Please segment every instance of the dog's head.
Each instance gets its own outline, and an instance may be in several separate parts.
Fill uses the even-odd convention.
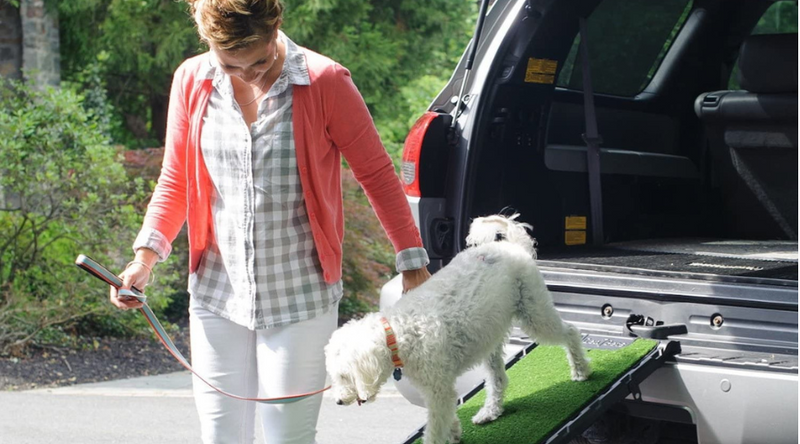
[[[466,239],[467,246],[472,247],[496,241],[507,241],[521,246],[535,258],[536,256],[535,248],[536,240],[529,235],[527,230],[532,230],[532,226],[526,223],[515,221],[519,217],[518,213],[508,217],[501,215],[494,215],[475,218],[471,223],[468,235]]]
[[[373,401],[383,383],[388,379],[394,368],[391,358],[391,352],[387,345],[385,331],[380,321],[380,315],[372,312],[361,319],[348,322],[334,333],[325,348],[326,368],[332,380],[332,393],[337,404],[344,405]]]

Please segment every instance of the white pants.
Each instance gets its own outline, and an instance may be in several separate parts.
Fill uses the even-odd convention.
[[[326,380],[326,374],[323,349],[338,324],[338,304],[333,305],[328,313],[313,319],[281,327],[253,331],[216,315],[201,307],[191,297],[190,308],[190,322],[192,366],[201,376],[224,391],[246,397],[277,397],[305,393],[323,388]],[[267,404],[237,400],[220,394],[194,376],[193,388],[196,407],[200,418],[202,439],[205,444],[229,444],[250,443],[254,442],[256,409],[257,404],[266,444],[315,444],[316,426],[323,394],[320,394],[289,404]]]

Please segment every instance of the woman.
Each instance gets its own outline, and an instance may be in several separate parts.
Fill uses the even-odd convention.
[[[314,391],[325,386],[324,347],[337,324],[338,302],[342,295],[341,266],[344,229],[340,173],[343,154],[367,195],[397,253],[397,263],[406,291],[422,283],[430,276],[426,269],[428,259],[390,159],[382,145],[368,111],[347,70],[324,56],[297,46],[280,31],[283,7],[280,0],[189,0],[200,37],[211,51],[186,60],[175,72],[170,98],[165,154],[161,174],[134,246],[135,256],[121,276],[124,288],[145,286],[156,263],[165,260],[182,225],[187,220],[190,254],[190,330],[193,367],[212,383],[229,392],[245,396],[277,397]],[[194,392],[204,443],[253,442],[256,404],[226,398],[194,378]],[[288,405],[258,404],[266,443],[314,443],[321,394]],[[110,301],[121,309],[138,308],[138,302],[120,299],[112,288]]]

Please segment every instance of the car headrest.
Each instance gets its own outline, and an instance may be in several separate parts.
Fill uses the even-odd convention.
[[[755,93],[767,93],[798,92],[798,34],[770,34],[768,35],[753,35],[748,37],[741,46],[738,63],[739,70],[738,75],[740,87],[745,90]]]

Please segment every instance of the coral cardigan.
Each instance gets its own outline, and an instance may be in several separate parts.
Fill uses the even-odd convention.
[[[369,112],[347,69],[325,57],[304,48],[311,85],[295,85],[293,89],[293,126],[299,175],[314,239],[326,282],[333,283],[341,279],[342,249],[344,222],[341,184],[341,154],[345,158],[365,192],[396,252],[415,247],[422,247],[420,236],[391,160],[382,144]],[[210,198],[213,186],[203,160],[199,143],[203,118],[212,89],[212,81],[206,74],[210,65],[210,54],[206,53],[186,60],[175,72],[170,97],[164,158],[159,179],[145,216],[143,227],[158,230],[172,243],[186,220],[188,224],[190,273],[196,271],[213,231]]]

